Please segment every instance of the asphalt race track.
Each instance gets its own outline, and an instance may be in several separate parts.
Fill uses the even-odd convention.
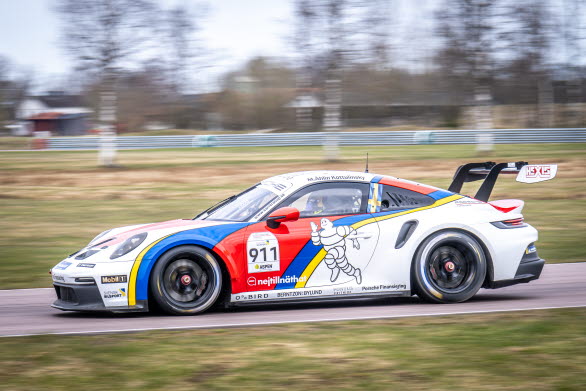
[[[469,302],[450,305],[425,304],[416,297],[406,298],[367,300],[349,302],[243,307],[227,310],[217,310],[197,316],[182,317],[144,314],[87,314],[55,310],[48,305],[56,298],[53,288],[9,290],[0,291],[0,336],[14,336],[48,334],[74,334],[128,332],[147,330],[232,327],[286,323],[389,318],[512,311],[575,307],[586,307],[586,262],[546,265],[540,280],[496,290],[482,290]]]

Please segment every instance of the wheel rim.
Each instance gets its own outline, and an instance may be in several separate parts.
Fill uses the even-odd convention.
[[[429,257],[427,271],[431,282],[435,288],[445,293],[457,293],[466,289],[474,280],[476,274],[477,268],[476,262],[474,262],[474,258],[467,249],[454,245],[445,245],[435,248]]]
[[[163,276],[162,284],[166,295],[177,304],[181,306],[195,306],[200,302],[205,301],[213,289],[213,273],[211,269],[193,259],[182,259],[171,261],[166,267]]]

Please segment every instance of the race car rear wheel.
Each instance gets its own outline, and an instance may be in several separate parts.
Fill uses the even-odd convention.
[[[487,269],[486,257],[480,244],[473,236],[461,231],[449,230],[451,231],[442,231],[432,235],[423,241],[415,255],[412,272],[414,288],[419,297],[427,301],[437,303],[453,303],[466,301],[478,292],[484,281]]]
[[[222,273],[219,263],[209,251],[196,246],[180,246],[170,250],[161,256],[153,268],[150,279],[153,298],[158,306],[167,313],[185,315],[196,314],[204,311],[213,305],[220,295],[222,283]]]

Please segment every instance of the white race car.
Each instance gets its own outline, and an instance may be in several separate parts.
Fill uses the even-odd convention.
[[[101,233],[84,248],[57,264],[51,271],[57,299],[52,306],[62,310],[123,312],[148,310],[150,304],[172,314],[193,314],[203,312],[214,304],[233,305],[311,300],[416,295],[425,300],[438,303],[454,303],[469,300],[481,287],[496,288],[538,279],[545,261],[538,257],[534,243],[538,237],[536,229],[525,223],[522,216],[523,200],[487,201],[499,173],[518,173],[517,180],[528,183],[551,179],[555,176],[558,166],[487,162],[467,164],[459,168],[450,187],[446,190],[392,177],[359,172],[331,171],[308,171],[275,176],[221,202],[191,219],[117,228]],[[459,194],[463,183],[485,179],[474,198]]]

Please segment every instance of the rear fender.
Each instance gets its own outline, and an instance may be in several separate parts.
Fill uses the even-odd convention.
[[[411,255],[411,271],[415,260],[415,256],[424,240],[433,235],[446,231],[456,231],[466,233],[475,239],[481,246],[484,252],[487,262],[487,273],[485,283],[493,280],[494,276],[493,254],[486,243],[486,239],[483,234],[473,227],[460,224],[447,224],[442,227],[436,227],[436,230],[431,229],[420,235],[417,241],[417,245],[412,248]]]
[[[476,238],[482,246],[489,261],[489,273],[490,281],[508,280],[514,278],[520,262],[527,247],[538,239],[538,235],[537,230],[528,224],[522,228],[506,229],[499,229],[489,222],[471,225],[451,224],[425,233],[418,243],[420,243],[428,236],[436,232],[451,229],[461,230]],[[414,257],[416,249],[412,252]]]

